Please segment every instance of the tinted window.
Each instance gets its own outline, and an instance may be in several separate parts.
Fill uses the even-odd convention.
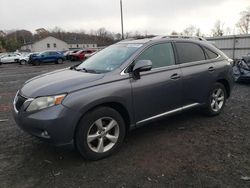
[[[218,57],[218,54],[217,54],[209,49],[208,48],[204,48],[205,51],[208,57],[208,59],[213,59]]]
[[[174,54],[173,51],[171,43],[165,43],[163,44],[158,44],[148,48],[138,57],[137,61],[142,60],[151,60],[152,62],[153,68],[155,68],[167,66],[175,64]]]
[[[205,56],[204,52],[200,46],[196,44],[192,43],[182,42],[177,42],[176,45],[179,61],[179,63],[185,63],[198,61],[205,60]]]
[[[48,56],[49,54],[49,52],[43,52],[39,55]]]
[[[51,52],[48,54],[53,55],[58,55],[58,53],[56,52]]]

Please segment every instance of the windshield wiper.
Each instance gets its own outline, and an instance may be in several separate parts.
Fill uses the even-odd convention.
[[[74,65],[70,67],[70,70],[79,70],[75,68],[81,64],[81,63]]]
[[[77,71],[83,71],[87,73],[90,73],[99,74],[96,70],[83,68],[78,68],[78,70],[75,66],[74,68],[71,68]]]
[[[75,65],[71,67],[70,66],[70,70],[81,71],[85,71],[83,72],[90,73],[98,74],[100,73],[93,69],[79,68],[76,67],[79,65]]]
[[[88,73],[93,73],[98,74],[96,70],[83,68],[78,71],[84,71]]]

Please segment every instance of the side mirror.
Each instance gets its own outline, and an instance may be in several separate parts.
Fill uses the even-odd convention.
[[[132,72],[134,80],[135,79],[140,79],[140,72],[144,72],[149,71],[152,69],[152,64],[151,60],[139,60],[135,65],[133,68],[133,72]]]

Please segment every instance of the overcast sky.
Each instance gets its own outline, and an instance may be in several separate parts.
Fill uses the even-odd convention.
[[[56,26],[66,30],[74,31],[82,29],[86,31],[95,30],[103,26],[108,30],[115,32],[120,32],[120,13],[119,0],[0,0],[0,30],[21,29],[27,29],[33,31],[37,28],[43,27],[47,29],[53,28]],[[155,34],[168,34],[173,30],[180,32],[185,28],[191,24],[201,28],[202,33],[209,34],[216,20],[220,19],[226,25],[223,27],[230,27],[234,29],[236,23],[239,18],[239,13],[250,6],[250,0],[164,0],[123,0],[124,10],[124,28],[125,32],[132,31],[138,31],[142,33]]]

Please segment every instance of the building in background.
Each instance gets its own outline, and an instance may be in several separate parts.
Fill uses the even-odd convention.
[[[85,40],[83,41],[73,40],[69,40],[71,41],[67,41],[68,45],[68,47],[70,50],[79,49],[93,48],[97,48],[97,44],[93,43],[94,42],[87,40],[89,41]]]
[[[21,47],[21,51],[38,52],[51,50],[60,51],[65,51],[69,49],[68,46],[68,44],[66,42],[51,36],[49,36],[47,37],[32,43],[28,43],[24,45]]]
[[[68,41],[66,42],[51,36],[49,36],[37,41],[36,41],[32,43],[28,43],[24,45],[21,47],[21,51],[38,52],[51,50],[60,51],[79,49],[96,48],[97,48],[97,45],[90,41],[78,41],[74,40]]]
[[[250,34],[246,35],[233,35],[225,36],[213,37],[205,38],[209,41],[213,43],[221,50],[230,58],[235,59],[239,59],[243,57],[241,56],[245,56],[249,54],[250,54]]]

